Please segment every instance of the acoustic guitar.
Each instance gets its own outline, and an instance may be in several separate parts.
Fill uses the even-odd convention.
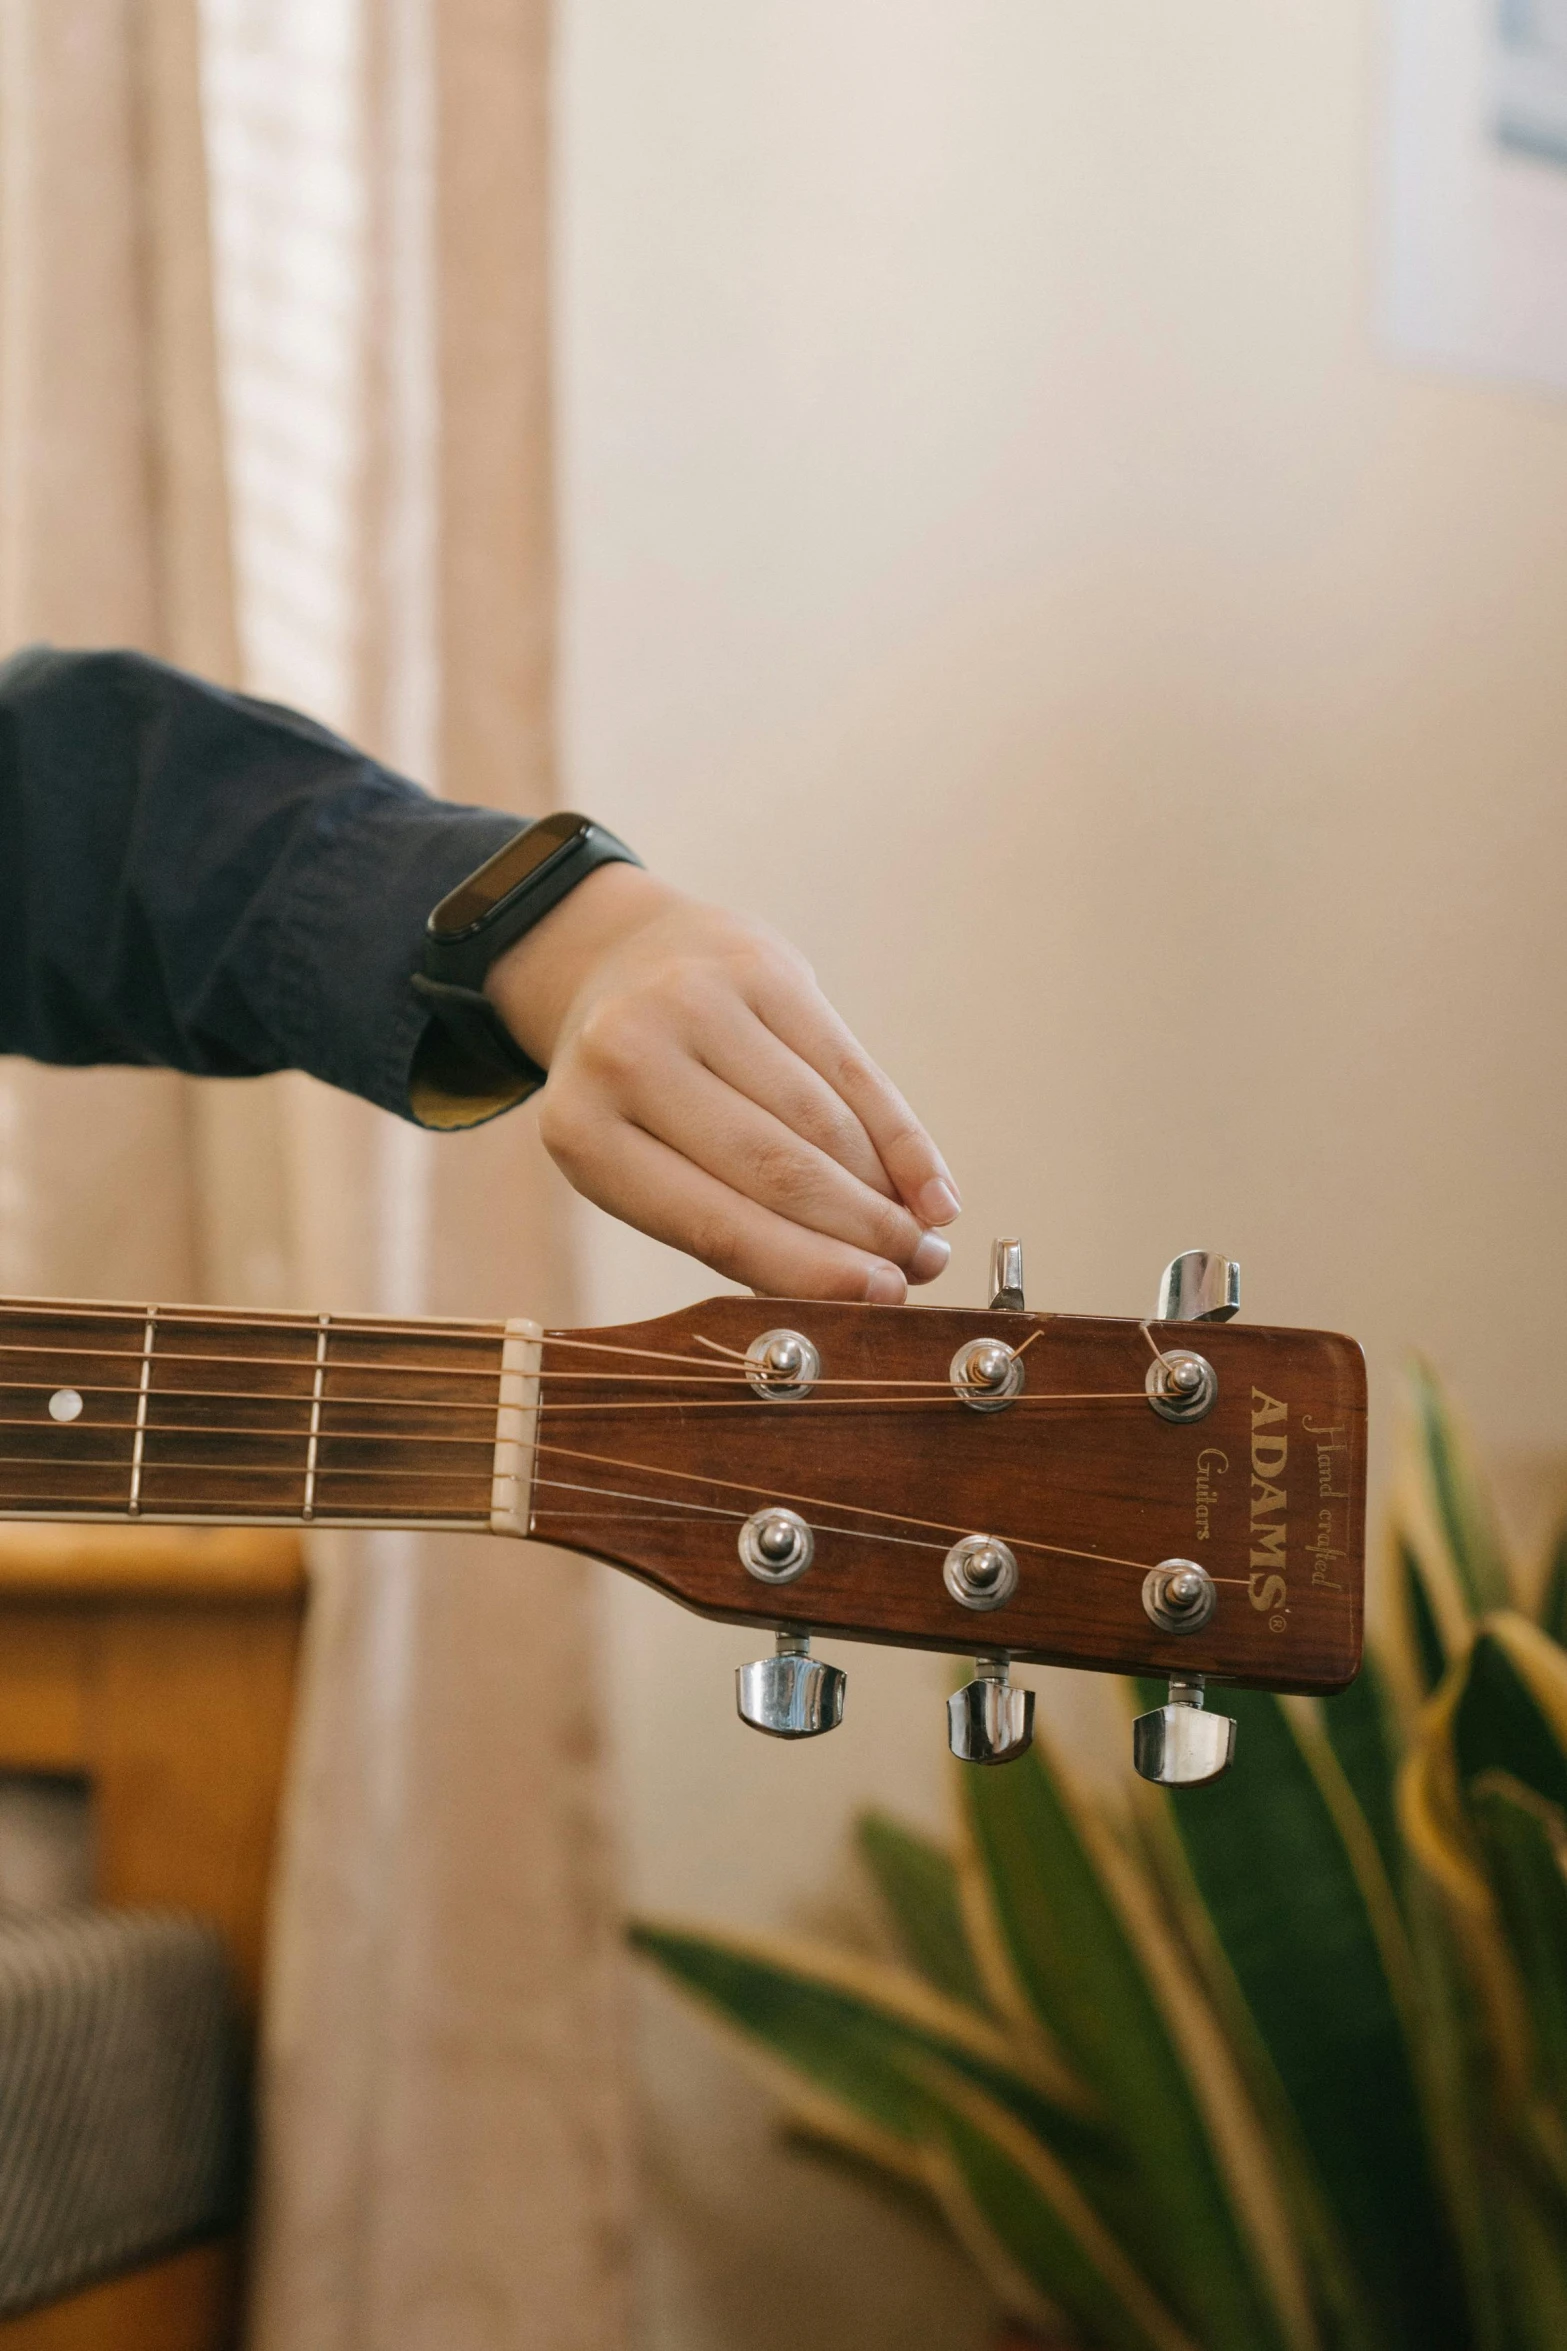
[[[1138,1719],[1133,1757],[1144,1776],[1173,1785],[1215,1779],[1231,1762],[1235,1724],[1203,1703],[1208,1682],[1331,1694],[1357,1673],[1362,1639],[1366,1387],[1360,1348],[1335,1333],[1237,1325],[1238,1267],[1191,1251],[1167,1268],[1156,1316],[1145,1322],[1026,1311],[1018,1244],[999,1242],[989,1311],[716,1298],[640,1325],[548,1332],[526,1319],[481,1323],[24,1300],[0,1301],[0,1517],[470,1530],[543,1541],[613,1563],[708,1617],[770,1628],[775,1651],[737,1673],[738,1712],[753,1727],[789,1739],[824,1733],[842,1719],[845,1674],[809,1652],[812,1633],[957,1652],[976,1659],[975,1677],[949,1701],[950,1743],[964,1760],[1001,1764],[1029,1745],[1034,1697],[1009,1681],[1013,1659],[1169,1678],[1169,1703]]]

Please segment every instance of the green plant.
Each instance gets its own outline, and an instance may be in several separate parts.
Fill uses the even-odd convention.
[[[1354,1689],[1324,1706],[1235,1692],[1244,1767],[1217,1787],[1170,1796],[1143,1789],[1124,1818],[1087,1799],[1042,1745],[1012,1767],[960,1774],[961,1842],[953,1854],[879,1815],[861,1822],[860,1849],[895,1929],[902,1965],[759,1937],[639,1923],[634,1943],[740,2038],[808,2132],[923,2189],[1020,2321],[1123,2351],[1554,2351],[1567,2343],[1567,1626],[1567,1539],[1559,1546],[1531,1619],[1487,1501],[1432,1378],[1412,1379],[1412,1437],[1392,1530],[1393,1627]]]

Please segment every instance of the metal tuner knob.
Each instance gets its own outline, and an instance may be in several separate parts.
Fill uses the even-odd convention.
[[[1023,1253],[1021,1240],[1013,1238],[1001,1238],[994,1241],[992,1249],[991,1272],[991,1310],[1025,1311],[1023,1280]]]
[[[1004,1764],[1022,1755],[1031,1746],[1033,1734],[1034,1692],[1012,1687],[1006,1658],[976,1659],[976,1677],[948,1698],[948,1730],[950,1750],[957,1759],[976,1764]]]
[[[1162,1321],[1226,1321],[1238,1313],[1240,1304],[1240,1267],[1238,1262],[1207,1251],[1191,1250],[1178,1255],[1167,1266],[1161,1280],[1155,1319]]]
[[[1134,1767],[1143,1778],[1160,1785],[1178,1787],[1199,1786],[1221,1778],[1233,1762],[1237,1726],[1232,1718],[1205,1711],[1203,1681],[1198,1675],[1187,1679],[1170,1679],[1168,1704],[1138,1717],[1133,1726]]]
[[[811,1656],[809,1635],[779,1632],[774,1655],[738,1667],[736,1674],[736,1704],[741,1719],[758,1731],[784,1739],[810,1738],[839,1727],[842,1719],[847,1675],[840,1669]]]

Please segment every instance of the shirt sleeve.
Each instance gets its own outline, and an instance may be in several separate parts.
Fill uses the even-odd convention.
[[[214,687],[140,654],[29,649],[0,666],[0,1050],[51,1063],[165,1065],[204,1075],[246,1076],[296,1067],[421,1124],[474,1125],[527,1093],[457,1065],[411,985],[430,908],[520,830],[515,815],[438,800],[298,714]]]

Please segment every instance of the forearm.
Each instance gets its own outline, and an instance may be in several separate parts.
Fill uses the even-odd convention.
[[[296,1066],[406,1116],[410,1070],[429,1015],[409,985],[429,907],[516,831],[515,817],[442,803],[295,714],[224,692],[138,655],[35,650],[0,668],[0,1049],[51,1062],[162,1064],[201,1074],[249,1075]]]

